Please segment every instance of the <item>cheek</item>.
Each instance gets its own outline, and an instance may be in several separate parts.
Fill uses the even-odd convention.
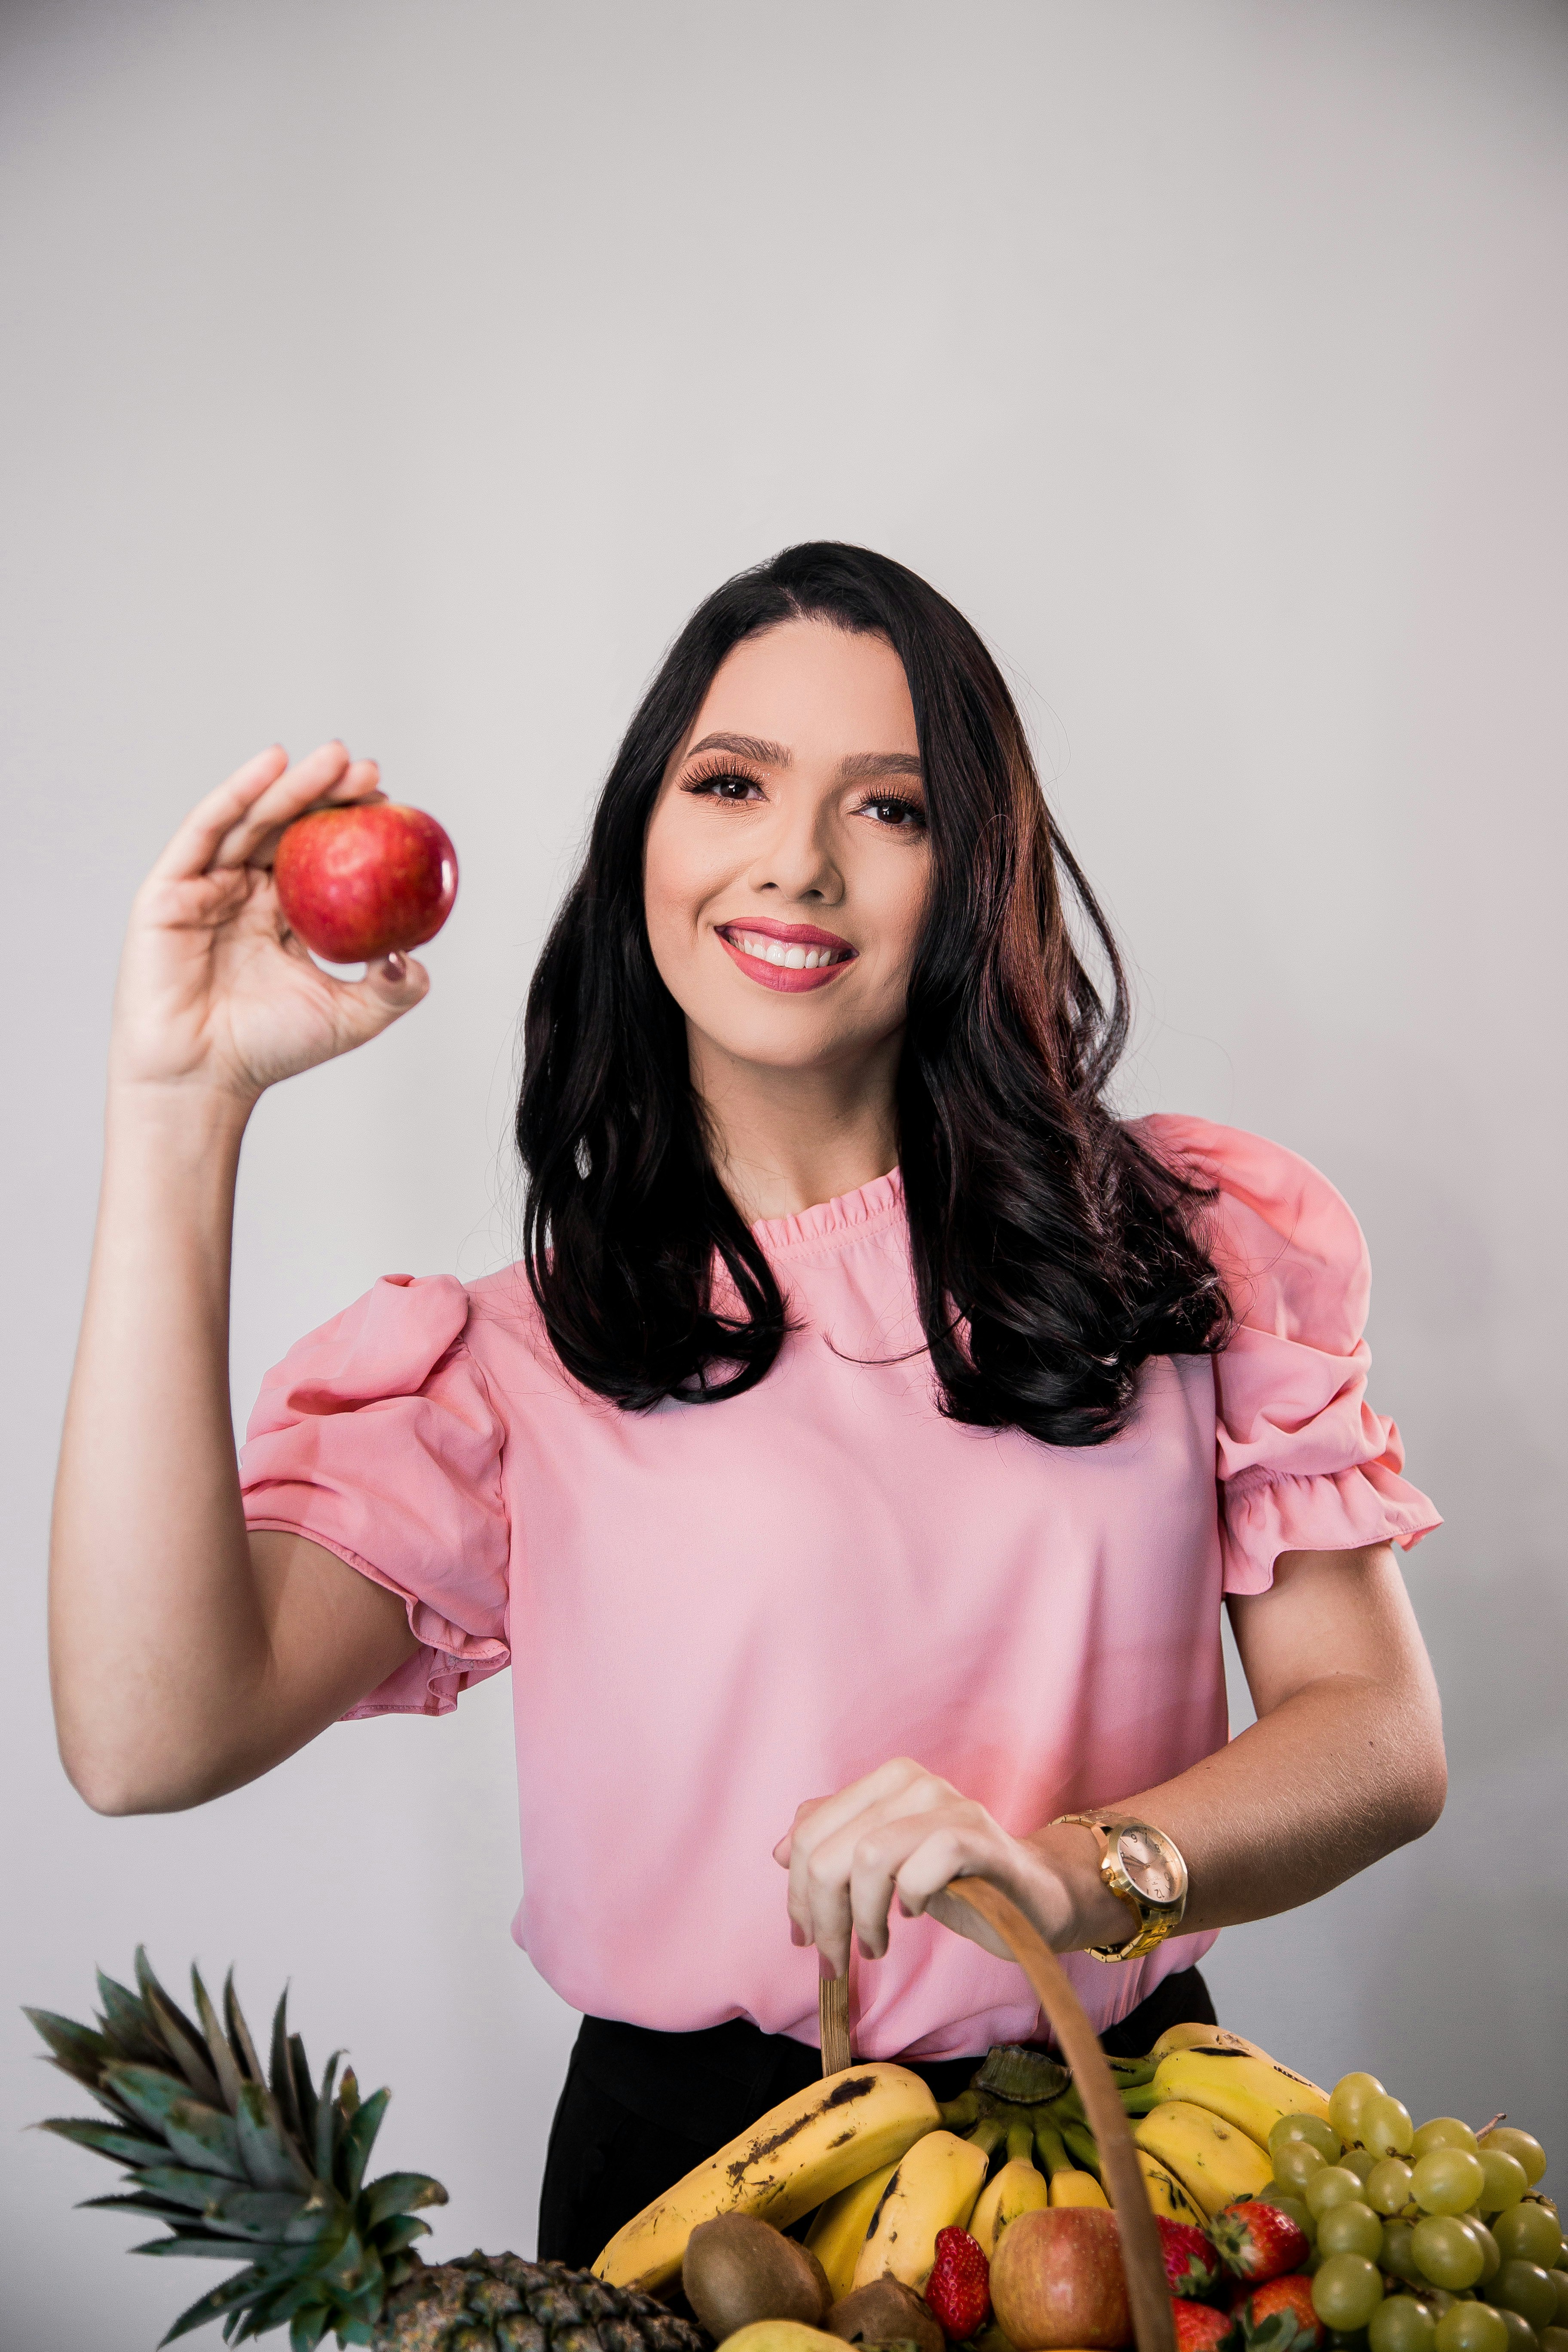
[[[694,840],[680,822],[679,806],[657,810],[648,830],[645,850],[643,881],[645,915],[652,954],[667,984],[675,987],[679,973],[689,969],[697,947],[701,911],[722,883],[721,863],[713,856],[717,845],[700,836]]]

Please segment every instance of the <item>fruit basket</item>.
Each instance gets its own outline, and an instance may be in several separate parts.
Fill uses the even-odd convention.
[[[1211,2025],[1172,2025],[1144,2058],[1106,2057],[1056,1958],[1013,1905],[984,1882],[955,1886],[1018,1959],[1054,2032],[1060,2061],[1034,2047],[993,2050],[962,2095],[940,2109],[922,2076],[892,2062],[849,2063],[782,2102],[631,2219],[584,2273],[503,2252],[427,2263],[415,2249],[446,2189],[418,2173],[367,2175],[388,2092],[364,2098],[335,2056],[317,2079],[279,2001],[265,2065],[229,1981],[217,2005],[193,1969],[194,2017],[173,2001],[139,1950],[134,1990],[101,1975],[96,2023],[29,2011],[57,2067],[99,2102],[100,2116],[51,2119],[44,2127],[124,2168],[126,2192],[89,2200],[163,2226],[140,2253],[213,2258],[240,2269],[180,2314],[165,2343],[217,2321],[230,2343],[286,2328],[290,2352],[314,2352],[329,2337],[385,2352],[1568,2352],[1568,2268],[1557,2206],[1539,2189],[1547,2154],[1527,2131],[1437,2116],[1420,2126],[1373,2075],[1352,2072],[1327,2093],[1239,2036]]]

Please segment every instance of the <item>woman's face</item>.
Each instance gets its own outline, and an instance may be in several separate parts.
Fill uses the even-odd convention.
[[[784,624],[739,645],[719,668],[688,738],[670,762],[649,823],[645,853],[645,907],[655,964],[697,1036],[737,1060],[787,1070],[852,1060],[897,1035],[904,1022],[909,974],[928,894],[930,855],[913,709],[900,660],[887,641],[805,619]]]

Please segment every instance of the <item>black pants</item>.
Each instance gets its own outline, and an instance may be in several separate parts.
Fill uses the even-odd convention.
[[[820,2061],[816,2048],[738,2021],[690,2033],[668,2033],[585,2016],[552,2125],[542,2191],[538,2255],[586,2269],[622,2224],[772,2106],[819,2077]],[[1215,2013],[1201,1974],[1194,1968],[1170,1976],[1101,2041],[1111,2055],[1142,2055],[1168,2026],[1179,2022],[1214,2023]],[[984,2053],[933,2063],[912,2063],[940,2102],[953,2098],[966,2086]]]

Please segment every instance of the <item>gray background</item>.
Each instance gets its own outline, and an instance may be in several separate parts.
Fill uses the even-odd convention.
[[[34,2352],[135,2351],[215,2274],[124,2260],[134,2229],[69,2207],[113,2186],[107,2166],[16,2127],[71,2105],[15,2013],[21,1999],[82,2012],[95,1960],[123,1972],[140,1936],[173,1980],[194,1953],[265,2013],[285,1977],[317,2056],[337,2041],[396,2095],[383,2149],[448,2182],[438,2248],[529,2246],[546,2123],[574,2023],[507,1938],[518,1881],[507,1685],[492,1682],[449,1720],[341,1727],[257,1787],[184,1818],[97,1821],[56,1763],[43,1685],[43,1566],[50,1468],[89,1244],[110,981],[127,899],[182,809],[257,746],[342,732],[454,833],[465,877],[427,1007],[371,1050],[265,1102],[243,1167],[233,1361],[237,1411],[289,1342],[389,1269],[484,1271],[510,1255],[506,1136],[517,1004],[598,779],[642,681],[691,604],[733,569],[805,534],[869,541],[932,577],[987,633],[1020,692],[1062,817],[1131,948],[1142,1012],[1126,1101],[1189,1108],[1281,1138],[1332,1173],[1368,1228],[1376,1268],[1373,1389],[1448,1519],[1408,1570],[1447,1698],[1454,1793],[1433,1836],[1307,1911],[1227,1935],[1212,1968],[1225,2018],[1321,2079],[1368,2064],[1422,2112],[1503,2109],[1564,2143],[1561,1094],[1568,17],[1531,5],[54,5],[9,7],[0,32],[6,925],[5,1886],[0,2057],[6,2172],[4,2342]]]

